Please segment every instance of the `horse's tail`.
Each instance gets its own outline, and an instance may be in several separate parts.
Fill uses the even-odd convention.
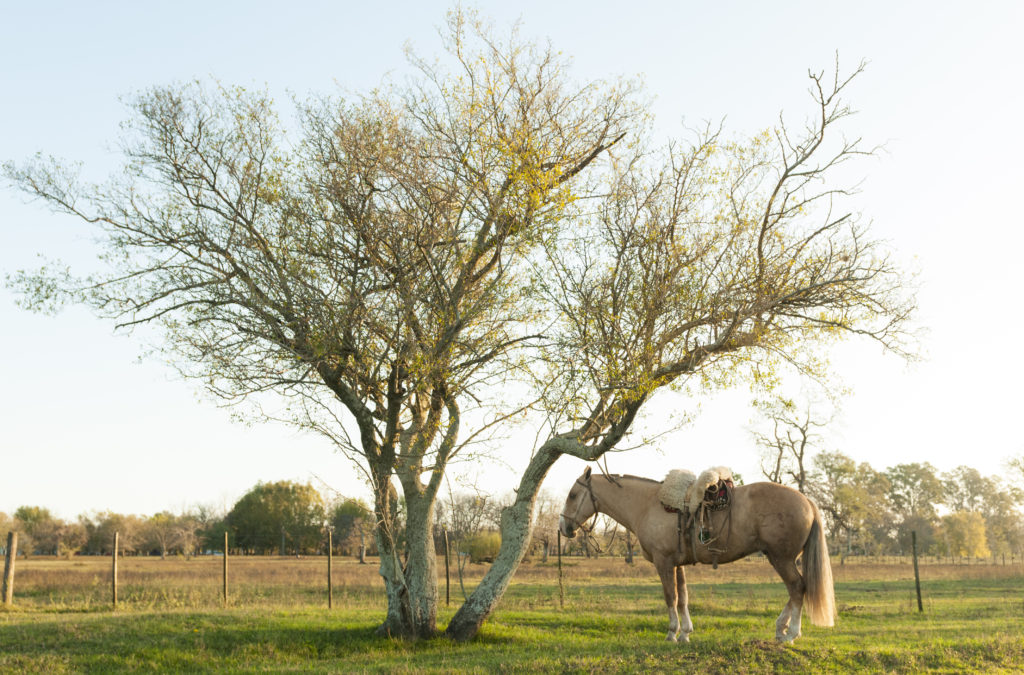
[[[834,625],[836,613],[831,565],[820,513],[813,501],[809,500],[814,513],[814,520],[808,537],[803,549],[803,575],[805,584],[804,607],[808,617],[814,625],[830,627]]]

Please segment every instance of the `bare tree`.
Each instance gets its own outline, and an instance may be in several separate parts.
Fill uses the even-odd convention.
[[[767,401],[759,401],[754,404],[771,428],[771,432],[753,431],[755,441],[761,449],[761,473],[771,481],[779,483],[791,483],[801,492],[806,492],[811,454],[821,443],[821,436],[816,430],[826,427],[834,418],[823,419],[810,401],[799,409],[793,399],[778,398]]]

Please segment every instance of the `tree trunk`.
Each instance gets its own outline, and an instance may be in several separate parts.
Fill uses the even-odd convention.
[[[478,586],[453,617],[446,630],[447,635],[457,640],[464,641],[474,638],[482,624],[494,609],[507,589],[511,579],[523,558],[531,537],[533,528],[533,514],[537,496],[542,483],[551,466],[561,454],[546,445],[537,451],[524,473],[517,492],[515,502],[503,510],[501,518],[502,542],[495,561]]]
[[[433,500],[425,496],[407,495],[407,561],[404,566],[401,561],[402,554],[394,537],[394,516],[397,497],[389,484],[389,495],[383,513],[378,503],[378,526],[375,531],[380,557],[380,573],[384,581],[387,600],[387,615],[377,631],[381,635],[411,639],[433,637],[437,632],[436,620],[438,597],[436,555],[433,539]]]

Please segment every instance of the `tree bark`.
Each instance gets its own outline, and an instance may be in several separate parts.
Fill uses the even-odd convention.
[[[385,508],[377,507],[378,525],[375,531],[380,557],[380,573],[384,581],[387,600],[387,611],[385,619],[376,632],[381,635],[411,639],[433,637],[437,632],[436,620],[438,601],[436,554],[432,536],[434,499],[424,495],[407,495],[407,562],[402,564],[402,553],[394,536],[394,520],[397,497],[389,483]]]
[[[453,617],[446,630],[446,634],[455,640],[464,641],[474,638],[483,623],[499,602],[523,558],[533,530],[533,514],[538,492],[550,468],[561,454],[547,442],[534,456],[524,473],[517,492],[515,502],[503,510],[501,518],[502,543],[494,563],[479,585]]]

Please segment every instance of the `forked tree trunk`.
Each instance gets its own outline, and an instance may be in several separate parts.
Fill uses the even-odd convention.
[[[479,585],[459,609],[447,627],[446,634],[457,640],[464,641],[474,638],[481,626],[499,602],[524,556],[532,534],[534,510],[538,492],[547,473],[560,453],[545,445],[534,455],[521,480],[514,503],[503,510],[501,518],[502,539],[498,555]]]
[[[389,533],[393,532],[394,509],[389,506],[385,515],[378,510],[378,526],[374,532],[380,553],[380,573],[384,581],[387,600],[387,613],[384,621],[378,629],[380,635],[413,639],[432,637],[437,633],[436,619],[438,598],[436,560],[433,538],[433,500],[407,496],[407,562],[402,564],[402,551],[398,550],[397,543]],[[388,516],[386,522],[382,515]]]

